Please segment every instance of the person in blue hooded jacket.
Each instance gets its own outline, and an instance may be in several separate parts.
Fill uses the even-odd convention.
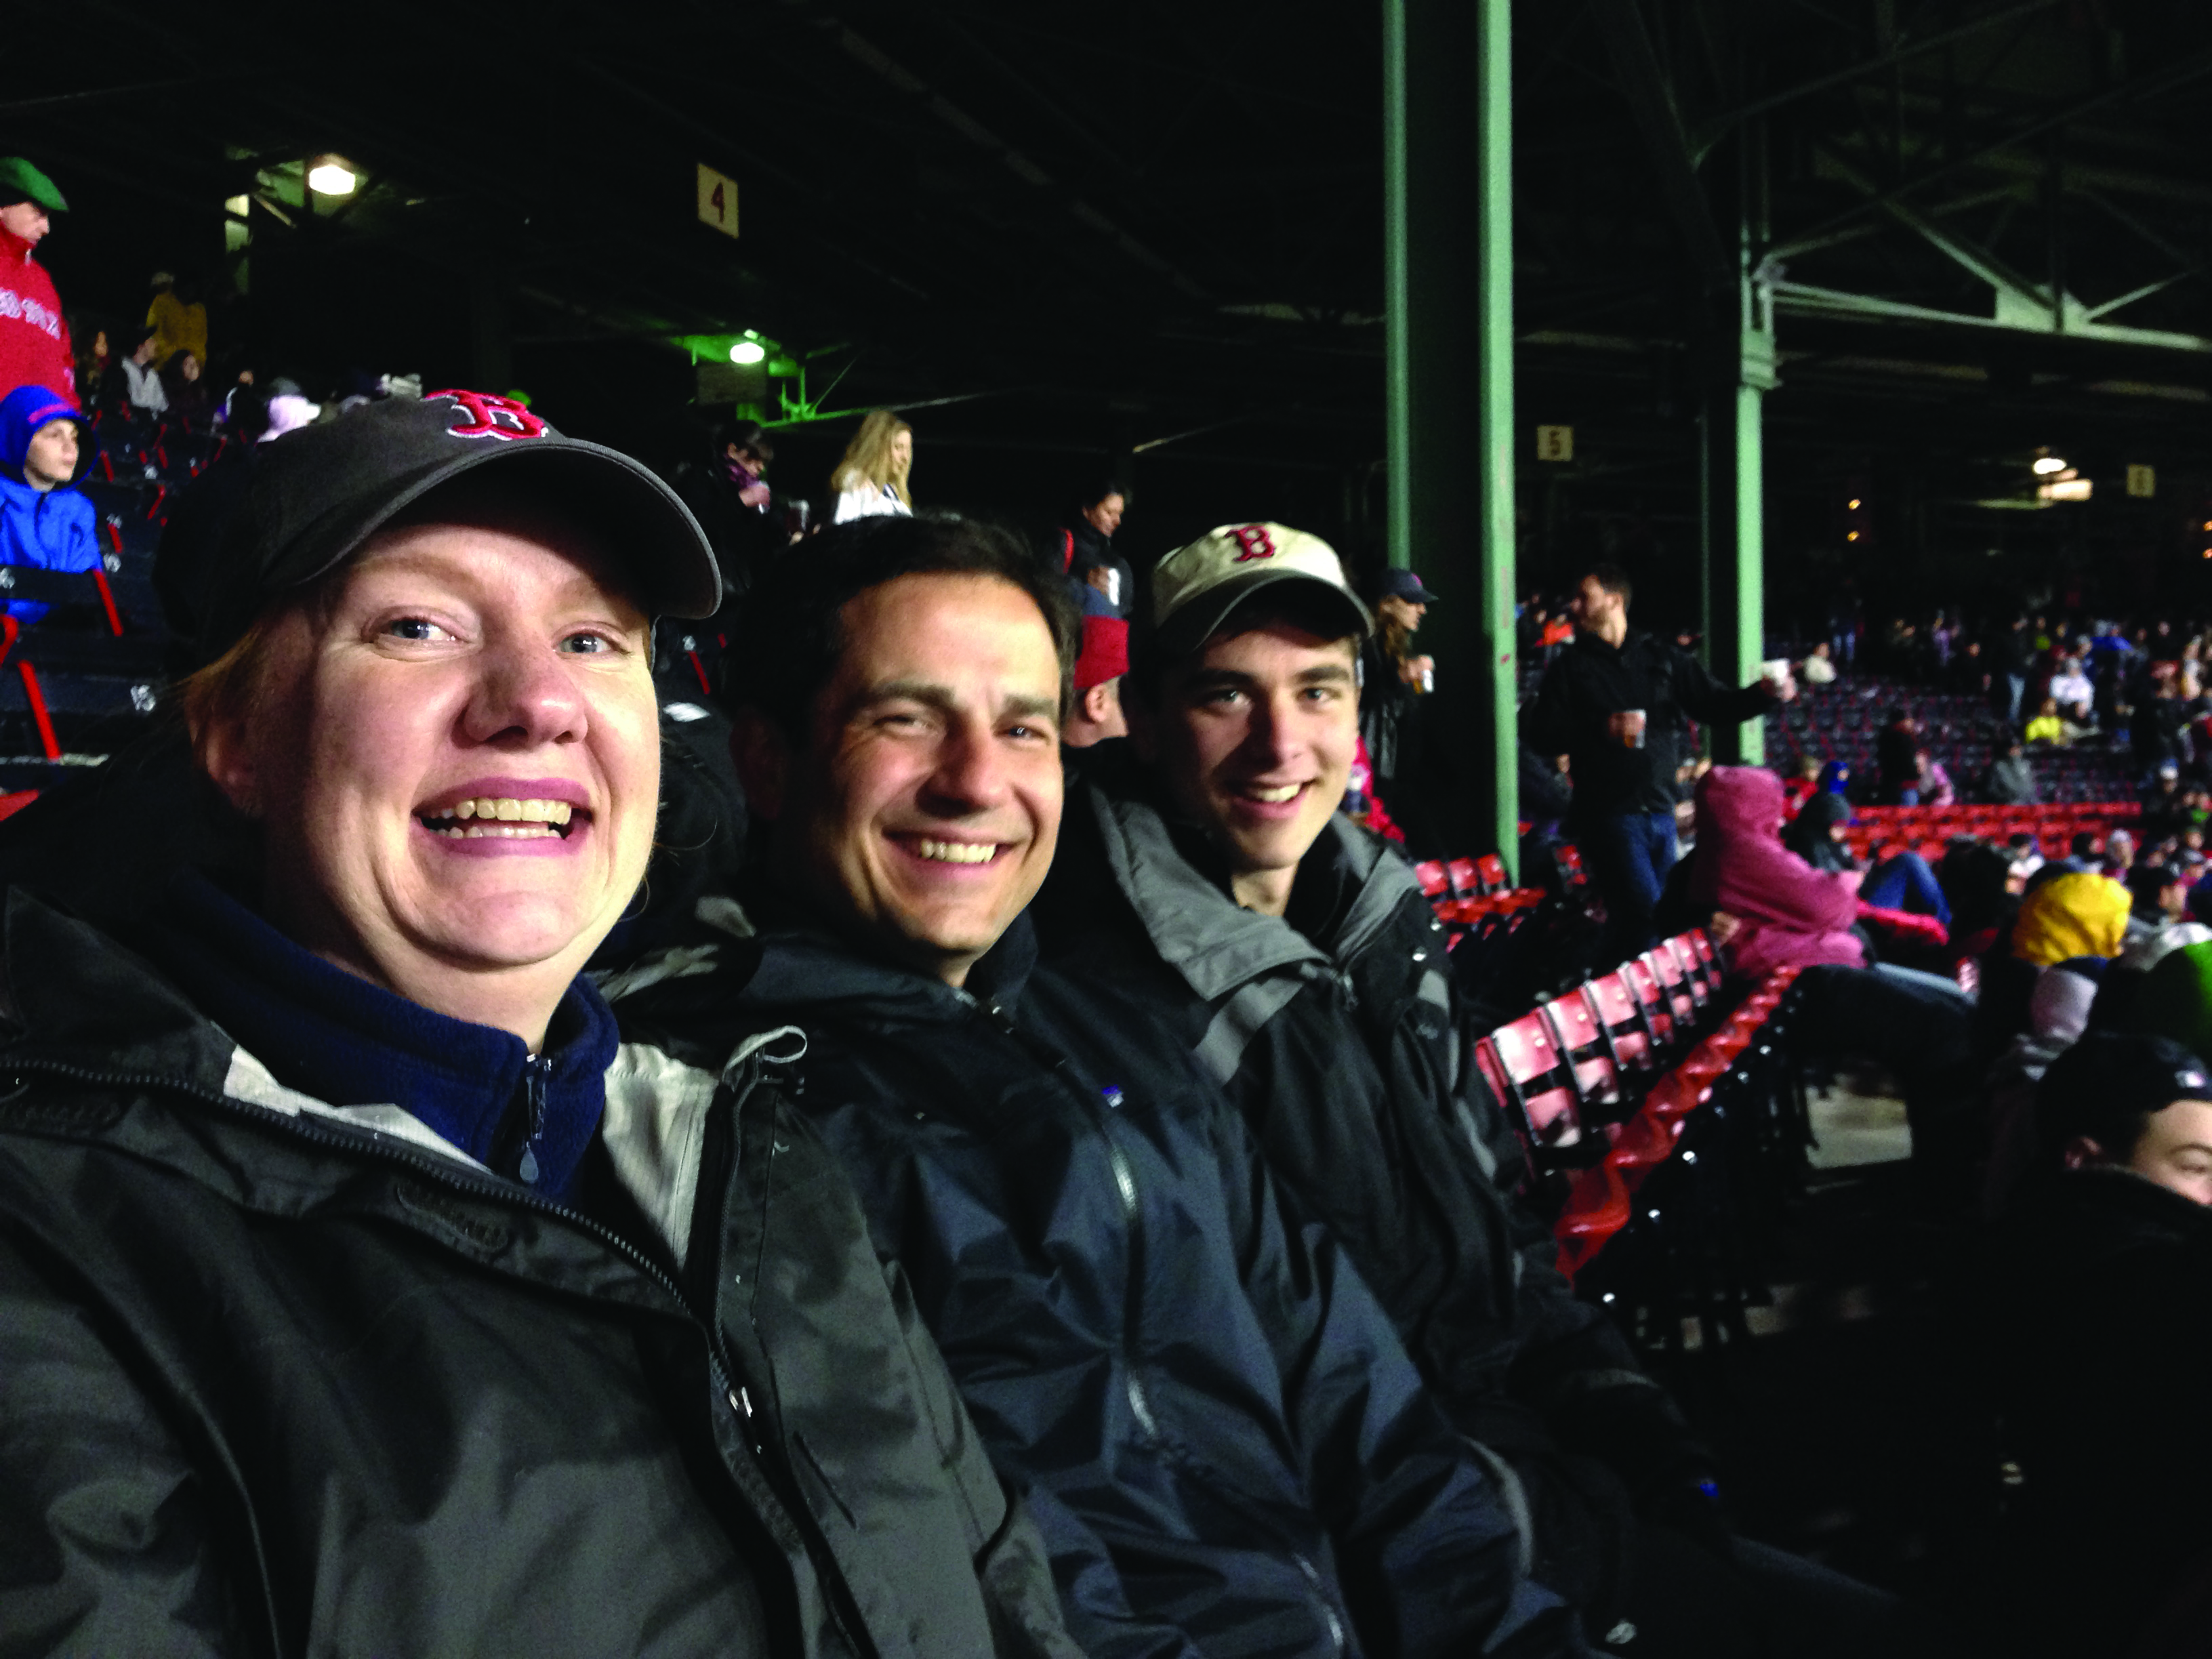
[[[80,411],[70,399],[43,386],[25,384],[0,400],[0,564],[68,572],[92,571],[100,566],[94,510],[90,501],[72,487],[88,463],[88,452],[79,441]],[[50,608],[45,602],[11,599],[7,611],[21,623],[37,623]]]

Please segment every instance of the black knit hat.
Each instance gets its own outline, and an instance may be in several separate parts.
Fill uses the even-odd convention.
[[[212,660],[239,640],[269,599],[312,583],[342,565],[374,532],[437,487],[495,463],[518,497],[600,532],[598,540],[633,580],[637,598],[651,614],[694,617],[710,616],[720,604],[720,578],[710,544],[690,512],[667,485],[641,463],[612,449],[564,437],[516,401],[493,395],[459,390],[371,404],[337,420],[290,432],[258,451],[253,477],[208,572],[200,644],[203,660]]]

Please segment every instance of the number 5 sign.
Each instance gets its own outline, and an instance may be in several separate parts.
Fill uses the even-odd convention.
[[[697,167],[697,215],[702,222],[734,239],[738,236],[738,188],[736,181],[702,164]]]
[[[1565,425],[1539,425],[1536,428],[1537,445],[1536,453],[1540,462],[1571,463],[1574,459],[1574,428]]]

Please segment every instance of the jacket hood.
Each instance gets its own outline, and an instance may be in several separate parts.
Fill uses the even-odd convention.
[[[28,384],[16,387],[0,401],[0,470],[15,482],[25,483],[22,471],[31,441],[38,431],[56,421],[64,419],[82,423],[82,412],[72,399],[42,385]],[[73,483],[90,469],[94,446],[81,426],[76,468],[67,483]]]
[[[1838,794],[1821,793],[1808,797],[1783,836],[1785,845],[1809,862],[1819,863],[1825,853],[1837,850],[1829,833],[1834,827],[1850,823],[1852,814],[1849,803]]]
[[[2081,957],[2114,957],[2120,954],[2133,899],[2125,886],[2100,874],[2069,872],[2038,886],[2024,901],[2014,931],[2013,955],[2041,968]]]
[[[1772,836],[1779,831],[1784,820],[1785,796],[1780,778],[1765,768],[1716,766],[1698,782],[1696,790],[1697,835],[1701,849],[1709,835],[1730,839]]]

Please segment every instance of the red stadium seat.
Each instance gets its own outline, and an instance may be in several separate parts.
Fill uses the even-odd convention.
[[[1623,973],[1618,969],[1583,984],[1579,993],[1590,1006],[1595,1023],[1607,1038],[1617,1072],[1648,1072],[1656,1066],[1656,1048],[1651,1030]]]
[[[1600,1024],[1589,1003],[1579,991],[1544,1004],[1540,1008],[1559,1053],[1567,1060],[1584,1114],[1608,1120],[1619,1117],[1622,1097],[1620,1077],[1606,1030]]]
[[[1534,1011],[1481,1038],[1477,1047],[1478,1063],[1501,1100],[1510,1103],[1526,1133],[1532,1150],[1560,1148],[1577,1145],[1583,1138],[1575,1079],[1540,1012]]]

